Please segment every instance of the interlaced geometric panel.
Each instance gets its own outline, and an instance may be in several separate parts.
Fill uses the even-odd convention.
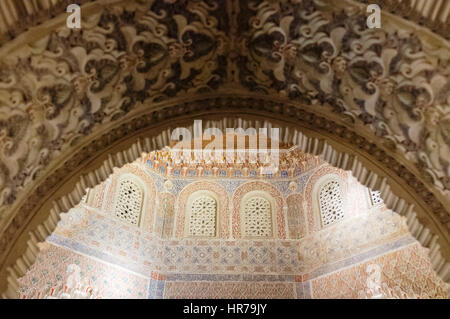
[[[379,191],[374,191],[372,190],[370,191],[371,195],[372,205],[375,206],[377,206],[383,204],[383,199],[381,197],[381,192]]]
[[[270,237],[272,234],[272,224],[271,207],[270,203],[267,199],[260,197],[252,197],[245,202],[244,209],[243,223],[244,233],[245,236],[254,237]]]
[[[335,181],[330,181],[321,188],[319,195],[320,209],[322,217],[322,222],[323,226],[329,225],[343,218],[344,217],[343,202],[342,196],[340,188],[339,182]]]
[[[191,236],[210,237],[214,237],[216,233],[216,220],[217,206],[216,201],[212,198],[208,196],[201,196],[194,200],[192,204],[191,211],[189,226],[189,233]]]
[[[115,211],[118,218],[133,225],[138,225],[140,216],[142,203],[143,199],[143,193],[140,187],[133,181],[129,179],[125,179],[120,182],[118,194],[117,195]]]

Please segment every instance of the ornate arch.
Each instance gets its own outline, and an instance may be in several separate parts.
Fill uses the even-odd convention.
[[[216,196],[219,202],[218,204],[219,208],[218,213],[217,211],[219,228],[217,232],[217,238],[229,238],[229,207],[230,205],[228,195],[226,189],[218,183],[206,181],[199,181],[197,182],[193,182],[183,188],[179,194],[175,204],[176,215],[175,230],[174,236],[177,238],[183,238],[185,231],[185,218],[186,206],[191,195],[199,191],[206,191],[213,192]]]
[[[325,191],[327,186],[332,186],[328,189],[334,191],[335,198],[327,198],[326,202],[334,203],[342,201],[342,211],[332,211],[338,214],[336,222],[349,217],[348,214],[351,213],[349,208],[351,206],[349,202],[350,198],[348,198],[348,191],[344,193],[343,188],[344,183],[337,175],[333,174],[327,174],[317,181],[314,187],[313,194],[313,204],[312,204],[315,223],[319,225],[321,229],[330,225],[334,224],[334,222],[327,221],[326,209],[324,212],[323,208],[321,196]],[[349,188],[347,184],[347,191]]]
[[[321,229],[321,217],[318,202],[317,194],[323,182],[333,178],[339,180],[342,190],[344,194],[348,192],[348,174],[344,171],[328,165],[324,165],[316,170],[309,178],[304,190],[304,196],[306,207],[307,233],[310,234]],[[348,206],[344,203],[344,207]]]
[[[190,195],[187,200],[184,213],[185,214],[184,225],[184,236],[188,237],[213,238],[218,238],[220,235],[220,231],[221,225],[219,212],[221,209],[220,204],[220,200],[217,196],[217,194],[208,190],[198,190]],[[202,225],[207,227],[198,227]]]
[[[432,225],[422,225],[414,211],[421,208],[421,204],[412,205],[422,196],[420,183],[413,176],[402,173],[405,168],[395,164],[395,159],[376,149],[374,144],[370,144],[362,137],[358,140],[344,129],[340,134],[351,138],[352,143],[361,143],[361,145],[372,145],[367,152],[362,148],[362,153],[354,153],[348,148],[343,148],[345,138],[337,144],[329,134],[316,135],[309,131],[309,123],[318,119],[313,115],[309,117],[302,113],[295,120],[296,124],[278,119],[272,114],[258,108],[262,105],[256,100],[254,105],[259,115],[252,115],[239,113],[242,109],[233,111],[233,119],[224,118],[220,115],[207,117],[194,113],[191,117],[175,122],[177,126],[192,128],[192,119],[203,118],[209,126],[226,127],[235,127],[238,122],[237,116],[243,116],[241,125],[259,127],[263,125],[280,125],[281,129],[280,136],[284,136],[286,142],[297,144],[303,151],[321,156],[331,164],[346,170],[351,170],[354,176],[364,185],[382,190],[382,196],[387,206],[406,216],[408,225],[412,233],[422,244],[431,249],[434,255],[433,267],[444,277],[446,262],[444,258],[447,247],[442,238],[438,240],[429,229]],[[150,130],[144,126],[142,122],[130,121],[130,126],[120,126],[118,130],[104,136],[104,141],[116,142],[114,138],[129,135],[128,139],[118,144],[112,153],[99,155],[97,145],[106,145],[98,140],[93,140],[92,145],[75,154],[85,156],[80,165],[85,165],[98,156],[94,168],[84,171],[83,176],[76,175],[68,181],[63,178],[73,173],[74,163],[79,163],[80,157],[73,158],[62,169],[55,172],[46,180],[48,184],[37,192],[31,193],[25,207],[18,212],[23,215],[38,206],[39,210],[31,214],[39,222],[28,226],[29,233],[22,233],[20,241],[16,240],[18,231],[8,232],[1,238],[3,246],[11,248],[3,250],[9,259],[3,258],[4,262],[2,271],[6,272],[5,265],[12,265],[14,268],[8,268],[8,280],[13,280],[22,274],[22,266],[16,265],[19,260],[21,265],[30,265],[33,259],[24,259],[25,254],[32,257],[38,242],[44,240],[56,226],[60,213],[68,210],[80,200],[86,188],[95,186],[107,178],[115,166],[121,166],[138,158],[141,152],[164,147],[163,141],[169,141],[171,132],[163,122],[153,123],[156,127]],[[399,187],[395,178],[396,174],[407,177],[411,185],[403,184],[402,187],[414,187],[416,197],[407,196],[403,193],[397,193]],[[365,161],[365,157],[378,152],[391,171]],[[55,189],[64,190],[52,194],[49,200],[46,193],[39,193],[45,190]],[[43,206],[35,205],[46,198],[48,204]],[[27,247],[17,248],[19,242],[27,242]],[[18,219],[19,223],[11,224],[11,227],[21,227],[20,221],[25,219]],[[266,121],[258,122],[262,112]],[[135,128],[139,134],[130,135]],[[369,167],[374,173],[367,174]],[[302,125],[301,132],[296,125]],[[322,125],[329,123],[321,120]],[[61,179],[64,183],[58,184]],[[11,247],[15,248],[12,254]]]
[[[156,188],[153,181],[149,175],[144,172],[141,168],[134,164],[128,164],[120,168],[115,168],[105,197],[106,203],[104,208],[106,213],[110,213],[114,211],[115,199],[118,185],[123,175],[127,176],[131,176],[142,184],[144,193],[144,200],[143,207],[141,211],[145,212],[141,218],[141,223],[139,227],[143,230],[149,232],[153,232],[154,216],[158,206],[156,199]]]
[[[327,3],[300,1],[293,3],[262,1],[258,7],[246,1],[225,1],[209,6],[196,1],[194,5],[182,7],[151,1],[93,1],[83,6],[83,11],[92,14],[93,20],[85,22],[83,34],[65,30],[63,8],[47,1],[37,0],[47,11],[38,18],[35,8],[25,14],[21,0],[7,7],[8,27],[0,25],[0,126],[1,130],[0,195],[0,236],[1,268],[3,272],[25,251],[30,232],[44,222],[52,210],[54,216],[76,204],[87,187],[92,187],[106,178],[113,166],[121,166],[140,155],[136,148],[104,164],[108,153],[126,150],[145,132],[155,137],[176,122],[186,124],[188,118],[213,118],[216,114],[280,123],[287,128],[283,136],[337,166],[351,170],[364,185],[382,190],[386,205],[407,216],[414,233],[426,245],[437,244],[430,233],[438,233],[444,256],[450,256],[450,236],[448,150],[449,70],[448,41],[430,35],[416,25],[410,26],[387,15],[382,17],[387,27],[377,31],[366,30],[363,25],[365,14],[364,6],[351,1],[333,1],[331,6]],[[123,10],[125,2],[138,19],[144,17],[159,27],[148,31],[153,37],[145,37]],[[437,18],[448,28],[448,10],[441,10],[443,2],[429,0]],[[193,24],[199,32],[193,46],[180,39]],[[146,46],[157,48],[155,56],[139,56],[139,50]],[[26,32],[25,24],[35,25],[47,15],[55,18]],[[405,5],[382,0],[390,11]],[[152,149],[161,142],[152,140],[141,149]],[[146,67],[155,61],[158,72],[149,72]],[[91,159],[98,157],[96,168],[88,168]],[[141,43],[132,42],[134,34],[144,37]],[[262,38],[269,42],[268,53],[261,45]],[[436,257],[436,268],[442,268],[442,260]],[[182,53],[193,52],[192,61]],[[299,129],[307,135],[292,136]],[[143,83],[151,83],[151,87],[142,87]],[[299,12],[309,12],[304,18]]]
[[[146,196],[145,187],[138,177],[132,174],[122,174],[118,180],[114,198],[114,210],[108,213],[123,221],[136,226],[141,226],[142,222],[145,218],[146,208]]]
[[[88,135],[98,134],[101,128],[149,105],[158,110],[160,103],[184,97],[202,97],[204,92],[213,93],[231,85],[237,93],[245,95],[257,92],[290,100],[318,113],[327,114],[333,109],[348,126],[354,126],[362,135],[381,136],[386,145],[400,154],[422,180],[427,182],[441,200],[449,203],[448,140],[446,133],[449,93],[446,86],[449,71],[445,63],[449,59],[438,50],[429,47],[427,40],[419,40],[412,36],[400,37],[391,25],[384,30],[367,30],[361,25],[365,12],[358,6],[343,12],[315,2],[312,6],[302,2],[289,5],[290,10],[284,10],[278,2],[262,1],[260,7],[242,2],[234,10],[229,7],[232,2],[202,7],[201,2],[187,6],[174,8],[151,1],[133,4],[128,9],[136,14],[136,21],[150,21],[159,28],[146,30],[151,37],[143,35],[127,17],[122,2],[108,8],[105,1],[97,1],[97,6],[87,4],[93,17],[80,34],[59,26],[52,27],[48,37],[31,38],[22,46],[0,50],[3,73],[1,79],[2,127],[9,132],[15,122],[23,123],[12,136],[7,136],[1,180],[1,204],[13,204],[26,183],[32,180],[65,150],[76,145]],[[186,59],[186,52],[196,52],[197,46],[179,40],[190,30],[193,24],[207,50],[202,54],[194,54],[195,61]],[[229,30],[221,30],[222,12],[227,12],[230,23],[236,23],[237,18],[250,22],[248,26],[233,25]],[[270,54],[263,55],[259,44],[263,38],[273,44]],[[237,48],[229,42],[241,35],[249,47]],[[150,55],[138,56],[143,47],[153,47],[159,58]],[[246,63],[239,64],[231,57],[239,54]],[[177,24],[177,37],[170,30],[171,23]],[[264,30],[264,23],[274,20],[274,25]],[[150,89],[142,86],[146,81],[154,84]],[[134,42],[132,37],[142,35],[142,41]],[[233,34],[239,27],[243,28],[244,34]],[[167,20],[168,12],[173,12],[174,20]],[[344,38],[353,45],[341,45]],[[269,59],[270,55],[279,57],[276,62]],[[301,11],[312,13],[301,18]],[[442,42],[443,48],[449,48],[448,43]],[[118,41],[119,34],[126,42]],[[85,50],[89,43],[93,50]],[[310,43],[307,48],[300,43]],[[180,16],[191,16],[184,20]],[[43,74],[41,82],[36,80]],[[408,129],[402,130],[400,123]]]
[[[281,192],[269,183],[258,181],[247,182],[241,185],[234,191],[232,196],[234,205],[233,207],[232,222],[232,238],[242,238],[241,227],[241,205],[242,199],[248,192],[255,191],[265,192],[273,198],[276,205],[273,209],[272,213],[276,222],[276,229],[273,229],[275,235],[280,239],[287,238],[286,235],[285,219],[283,211],[283,207],[285,206],[284,199]]]
[[[240,218],[241,237],[246,238],[260,239],[263,238],[277,238],[278,234],[277,232],[278,228],[277,217],[277,205],[273,197],[264,191],[255,189],[244,194],[240,200],[240,210],[239,214]]]

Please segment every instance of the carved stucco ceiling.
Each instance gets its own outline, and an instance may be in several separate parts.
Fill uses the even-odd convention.
[[[274,110],[277,106],[276,101],[289,101],[318,113],[340,118],[345,125],[374,141],[393,154],[399,154],[412,172],[424,183],[443,206],[450,202],[450,51],[447,41],[426,40],[397,22],[386,19],[381,30],[366,29],[365,7],[320,0],[246,1],[197,1],[165,0],[120,1],[110,6],[106,0],[86,4],[82,31],[70,30],[63,26],[45,28],[46,32],[30,42],[17,37],[15,46],[0,49],[0,222],[4,230],[11,217],[3,218],[14,203],[27,195],[26,191],[39,175],[44,175],[51,163],[62,160],[61,155],[112,125],[143,109],[152,110],[177,101],[200,99],[211,94],[236,97],[254,95],[271,97]],[[450,230],[449,215],[440,213],[438,220]]]
[[[12,39],[27,31],[33,26],[43,23],[65,11],[69,4],[85,4],[94,0],[35,0],[31,1],[27,0],[5,0],[0,3],[0,45],[7,42]],[[429,0],[425,1],[417,0],[343,0],[344,3],[352,2],[366,5],[371,4],[378,4],[382,8],[384,12],[402,17],[421,25],[447,39],[450,39],[450,0]],[[110,4],[122,1],[120,0],[102,0]],[[95,0],[98,3],[103,1]]]

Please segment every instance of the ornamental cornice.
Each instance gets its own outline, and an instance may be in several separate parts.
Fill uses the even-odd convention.
[[[207,140],[211,145],[205,144],[205,140],[196,139],[203,144],[203,149],[195,150],[191,142],[178,144],[159,150],[153,151],[141,157],[142,164],[163,178],[247,178],[292,180],[298,176],[324,162],[318,157],[303,153],[297,146],[284,145],[280,148],[278,140],[275,146],[263,146],[261,141],[268,138],[257,134],[252,136],[240,133],[224,134],[222,138],[232,140],[234,145],[232,151],[228,149],[225,140],[222,144],[220,149],[206,150],[206,146],[211,147],[214,142]],[[248,137],[247,146],[239,146],[234,143],[235,136],[244,145],[246,136]],[[252,137],[256,147],[253,157],[249,150]],[[268,153],[265,159],[256,153],[258,149]],[[233,151],[233,158],[226,155]],[[271,160],[270,151],[274,156]]]

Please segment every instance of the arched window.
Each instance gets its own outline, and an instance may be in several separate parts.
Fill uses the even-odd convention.
[[[216,233],[217,203],[215,199],[211,197],[206,195],[202,195],[194,200],[191,205],[191,211],[189,223],[189,236],[210,237],[214,237]]]
[[[142,204],[143,202],[143,192],[140,186],[136,182],[131,179],[124,179],[119,182],[118,192],[117,190],[116,198],[115,213],[118,218],[132,225],[139,225]]]
[[[257,196],[249,198],[245,201],[243,215],[243,230],[244,236],[253,237],[268,237],[272,236],[272,219],[271,206],[270,201],[262,197]]]
[[[335,180],[332,180],[323,185],[320,190],[319,195],[320,210],[322,218],[322,225],[325,226],[330,225],[334,223],[339,220],[344,218],[343,200],[339,182]]]
[[[383,199],[381,197],[381,193],[380,191],[376,191],[370,190],[370,194],[372,206],[379,206],[383,204]]]

